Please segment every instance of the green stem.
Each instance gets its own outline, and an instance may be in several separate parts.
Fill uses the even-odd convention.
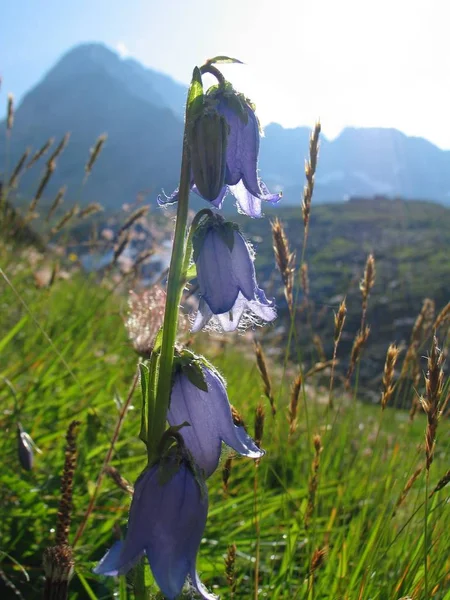
[[[424,504],[424,569],[424,599],[429,600],[428,570],[428,530],[428,505],[429,483],[429,470],[427,467],[426,472],[425,499]]]
[[[190,155],[185,132],[182,159],[177,215],[174,239],[169,271],[160,360],[156,399],[153,415],[149,415],[148,440],[148,448],[157,448],[164,432],[170,400],[175,341],[177,332],[179,307],[183,285],[182,276],[185,257],[185,238],[189,203],[190,181]],[[149,462],[153,461],[156,457],[149,451]]]

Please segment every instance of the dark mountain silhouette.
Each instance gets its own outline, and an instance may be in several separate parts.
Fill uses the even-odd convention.
[[[61,184],[68,184],[70,198],[77,200],[89,151],[98,135],[106,131],[108,138],[101,156],[81,194],[82,202],[101,201],[107,208],[132,201],[140,191],[150,191],[153,199],[162,187],[170,192],[177,184],[179,169],[186,87],[165,75],[146,68],[133,59],[122,59],[114,52],[99,44],[84,44],[69,51],[25,97],[17,110],[10,146],[9,168],[28,145],[37,150],[51,135],[59,139],[68,131],[72,133],[69,145],[60,158],[47,193],[50,197]],[[389,197],[425,198],[450,204],[450,153],[440,149],[424,139],[409,137],[394,129],[370,128],[347,128],[332,142],[322,135],[320,157],[316,180],[315,201],[340,201],[352,196],[372,196],[382,194]],[[271,189],[284,189],[284,203],[299,202],[304,182],[304,160],[308,152],[309,128],[286,129],[273,123],[267,126],[261,145],[260,170],[264,180]],[[35,171],[22,179],[21,194],[32,194],[38,176]],[[0,144],[0,165],[5,163],[4,145]],[[0,127],[0,137],[4,136],[5,122]]]

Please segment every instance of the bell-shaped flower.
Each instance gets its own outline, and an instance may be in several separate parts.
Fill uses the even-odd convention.
[[[33,468],[34,461],[33,442],[31,438],[23,429],[20,423],[18,423],[17,428],[17,446],[19,462],[22,468],[27,471],[31,471]]]
[[[258,448],[242,424],[235,425],[224,382],[220,376],[213,368],[197,362],[196,368],[200,370],[200,377],[205,389],[200,389],[192,373],[193,365],[188,365],[188,370],[182,369],[178,370],[175,376],[171,396],[170,406],[167,417],[170,425],[178,426],[188,422],[189,426],[182,427],[179,431],[196,464],[202,469],[206,477],[210,476],[218,466],[223,442],[241,455],[255,459],[262,457],[265,453]]]
[[[211,88],[212,92],[208,92],[206,96],[207,102],[211,103],[219,115],[224,117],[229,128],[226,149],[226,167],[224,185],[215,199],[207,196],[195,185],[194,176],[191,180],[191,189],[212,203],[216,207],[220,209],[228,192],[235,197],[238,211],[251,217],[262,217],[262,201],[276,203],[281,199],[282,193],[271,193],[260,179],[258,173],[258,159],[260,143],[260,132],[258,120],[254,112],[254,108],[244,96],[236,92],[229,83],[224,86]],[[158,199],[159,205],[170,204],[178,201],[178,189],[168,197],[159,195]]]
[[[196,571],[196,558],[206,523],[208,508],[207,489],[200,476],[194,474],[190,465],[184,460],[179,464],[172,460],[164,466],[157,464],[144,472],[137,480],[129,514],[128,529],[124,543],[115,543],[93,571],[97,574],[114,576],[126,574],[139,560],[145,553],[157,584],[166,598],[173,600],[180,594],[188,576],[193,586],[203,600],[215,600],[216,596],[208,592],[201,582]]]
[[[268,300],[263,291],[257,285],[253,254],[248,244],[237,228],[232,223],[226,222],[219,216],[215,215],[199,228],[194,238],[194,256],[200,293],[199,308],[191,330],[195,333],[207,325],[211,328],[227,332],[233,331],[238,328],[243,329],[249,325],[273,321],[276,317],[275,300]]]

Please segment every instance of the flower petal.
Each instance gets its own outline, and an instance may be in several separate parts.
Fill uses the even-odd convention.
[[[141,519],[154,519],[153,535],[146,550],[149,563],[156,581],[162,592],[170,600],[174,600],[180,593],[184,584],[187,574],[195,570],[196,555],[202,538],[206,522],[208,507],[206,486],[202,492],[191,470],[183,463],[178,472],[163,486],[159,487],[165,490],[157,504],[150,502],[147,510]],[[148,494],[155,494],[153,486],[149,490]]]
[[[120,557],[123,546],[123,541],[116,541],[112,547],[108,551],[98,564],[93,570],[95,574],[111,576],[117,576],[120,566]]]
[[[204,392],[191,383],[187,376],[181,372],[176,375],[171,394],[170,407],[167,416],[170,425],[176,426],[186,421],[191,425],[182,428],[180,432],[188,449],[191,453],[197,465],[205,472],[205,476],[209,477],[217,468],[221,451],[221,439],[215,412],[215,399],[214,392],[208,384],[209,392]]]
[[[95,569],[95,573],[107,575],[125,574],[140,558],[145,550],[156,582],[165,596],[170,600],[174,600],[180,593],[188,574],[195,570],[196,555],[200,544],[207,518],[208,504],[206,488],[200,490],[200,485],[187,464],[182,463],[176,473],[166,483],[160,484],[159,472],[160,466],[156,465],[142,474],[137,480],[130,510],[127,535],[123,543],[114,545]]]
[[[233,274],[236,279],[241,292],[247,300],[251,300],[255,298],[255,288],[257,287],[255,270],[252,257],[247,243],[239,231],[234,231],[234,243],[231,255]]]
[[[256,301],[248,301],[248,308],[257,316],[261,319],[266,322],[271,322],[275,319],[277,315],[276,308],[274,300],[270,301],[267,298],[263,290],[257,287],[256,290]]]
[[[178,202],[179,190],[179,188],[176,188],[173,193],[169,196],[168,196],[163,192],[157,196],[157,201],[159,206],[167,206],[175,203]]]
[[[196,261],[197,271],[197,277],[201,295],[214,314],[226,312],[230,310],[233,306],[237,297],[239,290],[236,279],[233,274],[231,253],[227,245],[215,228],[210,228],[206,234],[203,243]]]
[[[261,191],[258,175],[257,164],[259,151],[260,139],[259,126],[254,111],[247,105],[248,121],[241,133],[241,145],[240,154],[242,179],[246,188],[255,196],[261,196]]]
[[[212,311],[206,303],[203,298],[201,298],[199,304],[198,310],[191,329],[192,332],[195,333],[199,331],[205,327],[208,323],[213,315]]]
[[[219,209],[221,208],[224,200],[229,191],[227,186],[225,184],[221,190],[221,191],[218,196],[214,200],[210,201],[208,199],[208,202],[214,206]],[[195,193],[202,198],[205,199],[200,193],[198,190],[197,186],[194,184],[191,189]]]
[[[264,453],[255,444],[243,427],[234,424],[225,385],[219,375],[213,370],[203,365],[202,369],[208,388],[207,392],[201,390],[194,385],[182,371],[177,373],[172,390],[170,408],[168,412],[168,420],[170,425],[175,426],[187,421],[191,426],[181,428],[180,432],[189,451],[200,468],[204,470],[206,478],[210,476],[217,468],[220,457],[222,440],[241,455],[253,458],[260,458]]]
[[[235,331],[238,327],[240,321],[248,302],[242,294],[243,293],[239,293],[235,303],[231,310],[229,312],[216,315],[216,319],[219,324],[221,329],[225,332],[231,332]]]
[[[219,600],[219,596],[209,593],[205,586],[202,583],[195,569],[194,571],[190,573],[191,580],[193,586],[200,595],[203,600]]]
[[[258,218],[262,217],[261,204],[261,199],[249,192],[245,186],[243,181],[241,179],[237,184],[230,186],[230,190],[236,199],[236,205],[239,212],[253,218]]]

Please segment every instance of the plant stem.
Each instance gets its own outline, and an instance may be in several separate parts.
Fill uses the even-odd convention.
[[[424,504],[424,599],[427,600],[429,599],[428,580],[428,517],[428,505],[429,483],[429,470],[427,467],[426,472],[425,499]]]
[[[148,441],[148,449],[157,447],[164,432],[171,394],[174,351],[178,322],[179,307],[183,285],[182,276],[185,254],[185,238],[188,212],[190,185],[190,155],[185,132],[182,159],[178,205],[174,241],[169,270],[165,311],[156,399],[153,415],[149,414]],[[149,453],[149,463],[156,458]],[[153,432],[154,439],[150,439],[152,434],[149,432]]]

